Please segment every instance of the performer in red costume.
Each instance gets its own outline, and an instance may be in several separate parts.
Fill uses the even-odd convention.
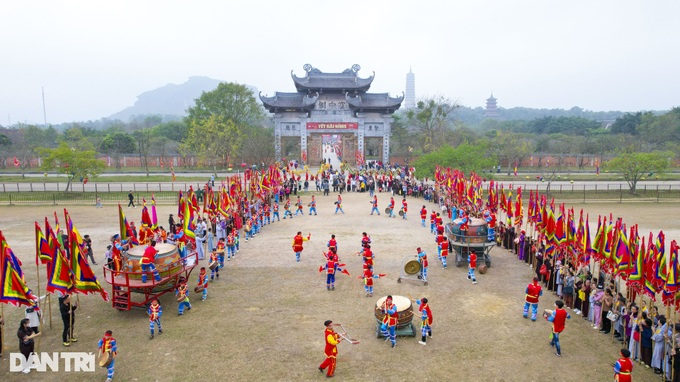
[[[332,249],[327,256],[326,266],[319,266],[319,272],[322,272],[325,268],[327,275],[327,290],[335,290],[335,274],[339,271],[348,275],[349,277],[349,272],[341,268],[342,265],[338,263],[338,258],[336,253]]]
[[[407,213],[408,209],[407,202],[405,198],[403,198],[402,202],[402,206],[401,211],[402,209],[403,213],[402,219],[407,219]]]
[[[430,216],[430,229],[431,233],[435,234],[436,230],[436,223],[437,213],[433,210]]]
[[[422,227],[426,227],[426,225],[427,211],[425,206],[424,204],[420,212],[421,220]]]
[[[107,368],[107,377],[106,382],[112,382],[114,374],[115,359],[117,355],[117,344],[116,340],[112,336],[112,330],[107,330],[103,338],[99,340],[98,344],[98,348],[100,353],[104,353],[108,352],[112,360]]]
[[[551,347],[555,346],[557,357],[561,356],[561,349],[559,339],[559,334],[565,329],[565,325],[566,319],[570,319],[570,315],[567,311],[563,309],[564,303],[560,300],[556,300],[555,305],[556,309],[553,311],[547,311],[543,314],[546,320],[553,323],[552,338],[550,343]]]
[[[208,281],[207,272],[205,267],[201,267],[198,279],[197,287],[203,287],[202,293],[202,297],[201,301],[205,301],[207,299],[208,289]]]
[[[433,320],[432,312],[429,307],[427,298],[423,298],[415,302],[419,305],[419,311],[421,314],[421,341],[418,342],[422,345],[426,345],[426,340],[428,336],[432,339],[432,331],[431,327]]]
[[[326,343],[324,353],[326,357],[322,364],[318,367],[319,371],[323,372],[327,367],[328,369],[326,375],[329,378],[333,377],[336,366],[337,346],[343,339],[334,331],[332,327],[333,325],[331,320],[326,320],[324,323],[325,329],[324,333],[325,343]]]
[[[147,312],[149,316],[150,321],[149,325],[150,331],[150,339],[154,339],[154,333],[155,325],[159,326],[158,327],[158,333],[161,334],[163,333],[161,323],[162,308],[159,303],[157,299],[153,299],[149,307]]]
[[[146,248],[142,257],[140,260],[142,271],[142,282],[146,284],[147,278],[147,272],[153,272],[154,277],[156,281],[160,281],[161,278],[155,266],[155,257],[158,252],[155,248],[156,242],[155,240],[151,240],[150,245]]]
[[[473,284],[477,283],[475,276],[475,270],[477,266],[477,256],[474,251],[470,251],[468,259],[469,264],[468,265],[468,280],[472,280]]]
[[[364,286],[366,293],[366,297],[373,297],[373,278],[377,279],[381,277],[385,277],[387,274],[383,274],[373,275],[373,269],[372,265],[368,265],[364,261],[364,270],[362,275],[357,278],[364,280]],[[372,264],[372,259],[371,262]]]
[[[298,231],[296,236],[294,238],[292,244],[292,248],[295,253],[297,263],[298,262],[300,261],[300,256],[304,248],[303,247],[303,242],[311,239],[311,233],[309,233],[307,238],[304,238],[301,233],[301,231]]]
[[[440,259],[442,262],[443,268],[447,269],[447,259],[449,251],[449,244],[448,237],[447,239],[444,235],[443,240],[440,244],[441,246]]]
[[[392,344],[393,349],[396,345],[396,326],[398,322],[398,310],[397,306],[393,303],[393,299],[391,295],[388,295],[384,303],[382,304],[381,309],[384,315],[383,321],[381,327],[381,333],[386,339],[389,338]]]
[[[378,200],[377,195],[374,195],[373,199],[371,202],[372,204],[371,214],[372,216],[375,211],[379,216],[380,214],[380,213],[378,209]]]
[[[632,380],[631,374],[633,369],[633,363],[630,359],[631,352],[627,349],[623,348],[620,352],[621,357],[617,361],[614,365],[615,381],[622,382],[631,382]]]
[[[332,251],[335,250],[337,253],[337,242],[333,233],[331,236],[331,238],[328,243],[327,246],[331,252]]]
[[[525,293],[526,293],[523,317],[527,319],[529,307],[530,305],[532,309],[531,321],[536,321],[539,298],[542,294],[542,288],[537,277],[534,277],[532,283],[528,284]]]
[[[395,202],[393,197],[391,197],[390,200],[388,207],[389,211],[388,217],[390,217],[394,218],[395,216],[393,211],[394,211],[395,206]]]

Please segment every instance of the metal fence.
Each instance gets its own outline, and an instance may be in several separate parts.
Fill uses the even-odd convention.
[[[176,204],[178,191],[187,191],[191,185],[196,191],[203,189],[204,182],[114,183],[104,183],[100,182],[84,184],[80,183],[73,184],[71,191],[65,193],[66,183],[33,182],[35,183],[0,183],[0,205],[23,205],[28,204],[47,205],[95,205],[98,196],[103,205],[128,204],[128,194],[131,190],[139,205],[144,197],[149,203],[153,193],[158,204]],[[624,202],[639,201],[654,202],[680,201],[680,183],[662,184],[639,184],[635,194],[630,193],[627,185],[622,183],[595,182],[578,184],[570,184],[565,182],[548,184],[543,182],[527,183],[522,184],[515,183],[513,188],[522,187],[525,201],[528,201],[529,189],[562,200],[580,201],[584,203],[599,201]]]

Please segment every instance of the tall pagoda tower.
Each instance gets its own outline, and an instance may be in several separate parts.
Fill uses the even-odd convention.
[[[404,105],[405,109],[410,109],[415,108],[416,104],[415,83],[415,75],[409,67],[409,73],[406,74],[406,89],[404,97]]]
[[[491,92],[491,96],[486,100],[485,117],[491,119],[497,119],[498,117],[498,113],[497,100],[493,95]]]

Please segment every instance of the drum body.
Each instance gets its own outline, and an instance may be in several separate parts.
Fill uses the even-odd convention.
[[[478,269],[479,269],[480,274],[484,274],[486,273],[488,269],[486,265],[487,264],[482,263],[479,267]]]
[[[385,214],[389,214],[390,212],[390,208],[385,208]]]
[[[197,286],[194,288],[194,292],[197,293],[202,293],[202,292],[205,288],[202,286]]]
[[[180,254],[175,244],[159,243],[154,247],[158,250],[154,264],[161,277],[167,277],[177,274],[182,268]],[[130,272],[135,272],[128,275],[132,279],[141,279],[142,268],[140,262],[146,246],[138,246],[129,250],[123,254],[124,258],[124,262],[123,271]]]
[[[219,262],[217,261],[215,261],[210,264],[209,268],[211,271],[216,269],[219,265]]]
[[[398,315],[397,328],[402,328],[408,326],[412,322],[413,316],[413,307],[411,301],[407,298],[403,296],[393,296],[393,302],[397,307]],[[385,315],[383,313],[381,308],[386,299],[386,296],[381,298],[376,302],[375,311],[375,316],[378,321],[382,322]]]
[[[100,355],[98,363],[100,367],[106,368],[110,365],[113,360],[113,358],[110,352],[104,352]]]
[[[469,218],[468,231],[460,231],[460,225],[463,220],[459,218],[454,220],[452,224],[448,224],[449,237],[452,241],[467,243],[483,243],[488,241],[488,232],[487,223],[485,220],[477,218]]]
[[[400,217],[403,217],[404,215],[404,211],[402,210],[401,209],[398,213]]]

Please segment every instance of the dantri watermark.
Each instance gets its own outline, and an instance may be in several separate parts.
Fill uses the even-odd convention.
[[[54,352],[50,353],[44,352],[39,353],[32,353],[27,360],[22,353],[10,353],[10,372],[26,372],[33,369],[39,372],[57,372],[61,371],[68,372],[95,372],[96,356],[91,352]]]

